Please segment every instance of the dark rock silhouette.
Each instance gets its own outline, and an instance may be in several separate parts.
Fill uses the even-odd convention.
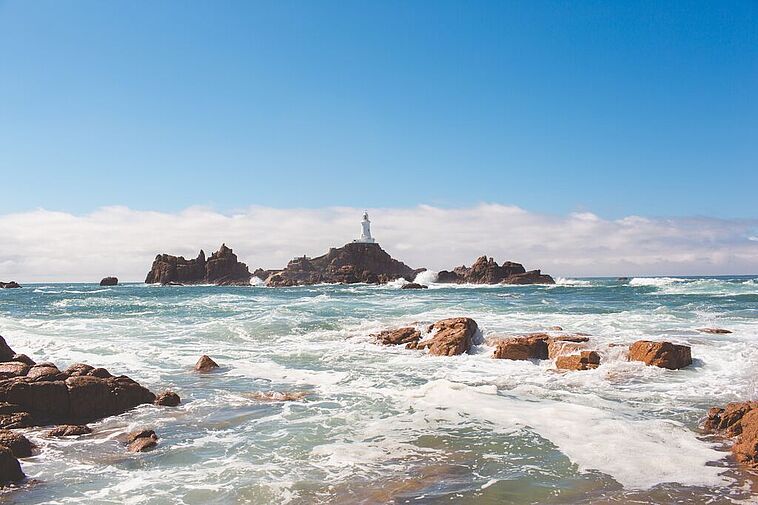
[[[500,265],[491,258],[480,256],[471,267],[461,266],[455,268],[451,271],[443,270],[438,273],[437,282],[442,283],[471,284],[553,284],[556,283],[551,276],[543,274],[538,270],[526,271],[522,264],[507,261]]]
[[[0,282],[0,288],[7,288],[5,289],[14,288],[21,288],[21,287],[18,283],[14,281],[9,281],[11,282]]]
[[[173,285],[178,284],[206,284],[229,285],[246,285],[250,283],[251,275],[246,264],[238,261],[237,255],[223,243],[219,250],[215,252],[206,260],[205,253],[201,250],[197,258],[188,260],[181,256],[174,256],[163,254],[156,256],[150,271],[147,275],[145,283],[156,283]]]
[[[118,285],[118,278],[116,277],[110,276],[103,278],[100,282],[100,286],[113,286]]]

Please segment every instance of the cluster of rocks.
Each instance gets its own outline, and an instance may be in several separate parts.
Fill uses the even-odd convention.
[[[21,288],[21,285],[14,281],[9,281],[11,282],[0,282],[0,289]]]
[[[114,376],[108,370],[81,363],[73,365],[61,371],[54,363],[37,363],[26,355],[15,353],[0,335],[0,483],[15,482],[25,478],[17,459],[31,456],[33,446],[22,434],[16,433],[13,429],[36,426],[59,425],[48,432],[49,437],[62,437],[83,435],[92,432],[86,423],[126,412],[141,404],[153,404],[165,406],[177,406],[181,398],[171,390],[157,395],[125,375]]]
[[[557,369],[574,370],[589,370],[599,367],[601,358],[596,350],[586,348],[590,338],[585,334],[568,334],[532,333],[530,334],[504,337],[500,336],[491,336],[486,339],[486,343],[495,348],[492,358],[514,360],[542,360],[553,359]],[[377,342],[386,345],[404,345],[409,349],[427,349],[431,355],[452,356],[469,352],[474,344],[474,336],[478,329],[477,323],[473,319],[464,317],[441,320],[425,328],[426,338],[416,326],[411,326],[383,331],[373,336]],[[656,342],[641,340],[629,345],[628,356],[629,361],[640,361],[648,365],[671,369],[680,369],[692,364],[691,347],[667,342]],[[562,331],[561,327],[552,327],[553,331]]]
[[[249,285],[252,276],[246,264],[239,261],[233,251],[223,243],[219,250],[213,253],[210,258],[206,259],[204,251],[201,250],[197,258],[188,260],[181,256],[174,256],[166,254],[157,255],[146,278],[145,283],[159,283],[165,285],[180,284]]]
[[[339,248],[332,248],[324,255],[315,258],[301,257],[291,260],[283,270],[273,272],[264,279],[266,285],[276,287],[285,286],[308,285],[323,283],[337,283],[348,284],[359,283],[382,284],[402,278],[411,279],[425,269],[413,269],[401,262],[394,259],[376,243],[349,243]]]
[[[469,284],[555,284],[554,280],[551,276],[544,274],[539,270],[526,271],[522,264],[507,261],[500,265],[491,257],[481,256],[475,261],[471,267],[461,266],[455,268],[451,271],[443,270],[438,273],[437,282],[444,283]]]

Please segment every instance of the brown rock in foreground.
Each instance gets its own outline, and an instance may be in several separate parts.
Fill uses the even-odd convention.
[[[733,332],[731,331],[726,329],[718,328],[698,328],[697,331],[710,334],[729,334]]]
[[[544,359],[548,359],[548,345],[549,335],[545,334],[536,334],[532,335],[502,339],[495,342],[496,349],[493,354],[493,358],[500,359],[517,360]]]
[[[327,254],[315,258],[299,257],[290,261],[286,268],[269,276],[266,281],[266,285],[279,287],[284,286],[309,285],[323,283],[340,283],[349,284],[358,283],[381,284],[402,278],[411,279],[424,269],[412,269],[403,263],[394,259],[376,243],[349,243],[339,248],[331,248]]]
[[[87,365],[76,365],[62,372],[52,363],[45,363],[33,366],[19,362],[7,362],[0,367],[27,368],[25,375],[7,376],[0,381],[0,428],[14,428],[55,423],[68,424],[77,424],[91,421],[125,412],[141,404],[152,403],[155,399],[154,394],[127,376],[112,377],[105,369],[96,369]],[[0,359],[18,356],[0,336]],[[106,376],[92,376],[91,373],[105,370]]]
[[[421,337],[420,331],[412,327],[404,327],[393,330],[386,330],[374,336],[379,343],[386,345],[395,345],[406,344],[419,341]]]
[[[691,350],[689,346],[675,344],[668,342],[657,342],[642,340],[632,344],[629,349],[629,361],[641,361],[648,365],[656,366],[669,369],[680,369],[690,365],[692,363]]]
[[[23,480],[25,476],[18,461],[10,448],[0,445],[0,486],[10,483],[18,482]]]
[[[14,281],[9,281],[11,282],[0,282],[0,289],[6,288],[5,289],[17,288],[21,288],[21,287],[18,283]]]
[[[23,435],[12,430],[0,429],[0,446],[4,446],[10,449],[15,458],[24,458],[32,456],[35,445]]]
[[[202,372],[208,372],[220,367],[219,365],[207,355],[202,355],[199,359],[195,365],[194,370]]]
[[[507,261],[500,265],[491,258],[480,256],[471,267],[461,266],[449,271],[444,270],[438,273],[437,282],[441,283],[474,284],[533,284],[537,283],[544,284],[554,284],[554,280],[548,275],[541,274],[539,270],[527,272],[522,264]]]
[[[724,408],[714,407],[709,410],[704,426],[707,430],[722,434],[727,437],[736,437],[732,447],[732,452],[738,463],[752,469],[758,468],[758,402],[738,402],[727,404]]]
[[[438,321],[428,327],[428,332],[435,332],[432,336],[422,341],[409,343],[407,347],[414,349],[428,349],[430,354],[441,356],[450,356],[462,354],[469,351],[473,343],[473,337],[478,328],[477,323],[471,318],[464,317],[460,318],[451,318]]]
[[[206,284],[229,285],[249,285],[252,277],[246,264],[238,261],[237,256],[223,243],[219,250],[212,254],[210,258],[206,260],[205,253],[201,250],[197,258],[188,260],[181,256],[177,257],[166,254],[157,255],[147,276],[144,283],[177,284]]]
[[[597,368],[600,364],[600,357],[598,353],[594,351],[583,351],[579,354],[563,356],[558,356],[556,359],[556,368],[570,370],[587,370]]]

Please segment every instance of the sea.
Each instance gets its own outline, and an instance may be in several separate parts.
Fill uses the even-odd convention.
[[[13,349],[38,361],[52,361],[62,368],[81,361],[132,377],[155,392],[170,389],[182,396],[177,408],[148,405],[92,424],[93,434],[70,439],[47,439],[45,427],[22,430],[38,447],[37,455],[21,460],[28,482],[0,493],[0,504],[456,504],[757,503],[758,478],[734,465],[726,442],[699,429],[709,407],[758,397],[758,279],[754,277],[661,277],[558,279],[555,285],[495,286],[435,284],[432,272],[417,280],[429,284],[429,290],[401,290],[402,281],[384,285],[322,285],[286,288],[244,287],[65,284],[29,284],[20,289],[0,290],[0,333]],[[562,372],[552,362],[495,360],[484,338],[547,331],[556,325],[568,333],[586,333],[603,360],[596,370]],[[423,329],[435,320],[460,316],[475,318],[480,330],[471,353],[447,358],[376,343],[372,334],[411,324]],[[695,363],[683,370],[666,370],[626,360],[625,347],[639,339],[663,340],[690,345]],[[153,452],[127,453],[123,433],[140,428],[153,428],[161,439]],[[221,367],[214,373],[199,374],[192,369],[201,354],[209,354]],[[726,328],[733,333],[714,335],[696,331],[704,327]]]

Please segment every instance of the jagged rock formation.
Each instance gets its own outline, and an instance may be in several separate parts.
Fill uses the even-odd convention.
[[[628,356],[630,361],[641,361],[650,366],[656,366],[669,369],[680,369],[692,365],[691,350],[690,346],[674,344],[669,342],[656,342],[641,340],[634,343],[630,346]]]
[[[526,271],[522,264],[507,261],[500,265],[491,258],[480,256],[471,267],[461,266],[455,268],[451,271],[443,270],[438,273],[437,282],[444,283],[471,284],[554,284],[555,282],[551,276],[542,273],[538,270]]]
[[[7,288],[5,289],[12,288],[21,288],[21,287],[18,283],[14,281],[9,281],[11,282],[0,282],[0,289]]]
[[[229,285],[246,285],[250,283],[251,275],[246,264],[238,261],[237,256],[223,243],[219,250],[215,252],[206,260],[205,253],[201,250],[197,258],[188,260],[181,256],[172,256],[164,253],[156,256],[150,271],[147,275],[145,283],[176,284],[206,284]]]
[[[727,437],[736,437],[731,450],[737,462],[746,467],[754,469],[758,468],[758,402],[748,401],[744,402],[729,403],[724,408],[714,407],[709,410],[704,426],[706,430],[715,432]]]
[[[307,285],[322,283],[384,283],[401,278],[409,280],[424,269],[414,270],[403,263],[394,259],[376,243],[349,243],[340,248],[331,248],[327,254],[316,258],[299,257],[290,261],[284,270],[271,274],[266,280],[267,286],[284,286]]]

